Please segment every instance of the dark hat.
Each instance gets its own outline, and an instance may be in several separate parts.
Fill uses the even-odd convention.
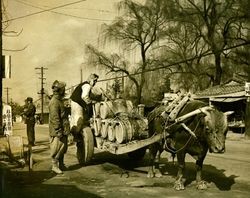
[[[61,81],[55,80],[52,85],[52,89],[54,90],[58,90],[66,87],[66,83],[65,83]]]
[[[93,73],[94,74],[90,74],[88,78],[88,81],[92,80],[96,80],[97,81],[99,77],[97,74]]]
[[[27,97],[26,101],[28,101],[32,102],[33,100],[33,98],[31,97]]]
[[[64,88],[66,85],[66,83],[56,80],[55,80],[52,85],[52,89],[56,88],[54,87],[59,88]]]

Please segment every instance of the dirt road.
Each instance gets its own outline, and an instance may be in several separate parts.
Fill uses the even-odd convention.
[[[195,190],[195,170],[194,161],[191,157],[187,156],[186,173],[186,189],[183,191],[176,191],[172,188],[176,173],[176,164],[168,161],[169,156],[166,152],[162,156],[161,167],[164,173],[163,178],[155,178],[151,179],[147,178],[147,163],[148,156],[146,155],[143,161],[137,162],[132,161],[125,155],[116,156],[109,153],[96,151],[93,159],[89,165],[85,167],[79,166],[75,155],[75,146],[71,145],[65,158],[66,165],[70,168],[61,177],[50,172],[50,164],[48,138],[48,127],[46,126],[36,126],[36,145],[33,150],[35,163],[33,167],[33,171],[29,171],[27,165],[23,168],[17,168],[15,164],[11,164],[5,161],[0,161],[2,168],[1,174],[2,197],[56,197],[65,198],[74,197],[89,198],[94,197],[121,198],[130,197],[134,198],[141,197],[208,197],[249,197],[250,191],[250,141],[244,140],[241,135],[229,134],[226,144],[226,153],[218,155],[214,154],[209,154],[205,160],[203,176],[205,180],[209,183],[209,189],[202,191]],[[25,129],[23,124],[16,124],[14,127],[14,134],[19,134],[25,137]]]

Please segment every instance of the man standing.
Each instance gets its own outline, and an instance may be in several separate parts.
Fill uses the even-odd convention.
[[[52,171],[58,174],[64,173],[61,171],[66,169],[66,168],[64,164],[64,154],[66,153],[67,149],[67,137],[70,131],[69,124],[68,115],[65,110],[64,103],[63,105],[63,100],[65,93],[65,88],[66,84],[57,80],[52,84],[53,95],[50,101],[49,106],[49,123],[50,141],[50,145],[52,161]]]
[[[74,90],[70,98],[71,98],[71,131],[74,136],[77,136],[82,130],[84,126],[88,126],[89,124],[89,120],[91,117],[93,112],[92,111],[92,101],[100,101],[102,96],[102,95],[93,94],[92,89],[95,85],[99,77],[99,76],[95,74],[91,74],[85,82],[79,84]]]
[[[35,116],[36,108],[34,104],[33,103],[33,99],[30,97],[26,97],[28,98],[24,101],[26,102],[23,114],[25,116],[27,129],[27,133],[28,143],[30,146],[34,146],[35,144]]]
[[[92,89],[95,85],[99,77],[99,76],[95,74],[91,74],[85,82],[79,84],[74,90],[70,98],[71,98],[71,123],[70,121],[71,134],[73,135],[74,139],[77,143],[76,142],[77,152],[77,157],[80,164],[84,164],[84,149],[82,133],[84,126],[88,126],[90,125],[89,121],[92,115],[92,101],[100,101],[102,97],[102,95],[93,94]]]

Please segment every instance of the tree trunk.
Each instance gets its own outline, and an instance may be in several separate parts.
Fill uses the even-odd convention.
[[[137,104],[135,105],[141,104],[141,98],[142,92],[141,94],[142,90],[141,86],[139,86],[136,88],[137,94],[137,101],[136,99]]]
[[[147,63],[146,62],[146,53],[144,44],[142,44],[141,47],[141,52],[142,64],[141,73],[142,71],[140,78],[141,76],[138,96],[138,104],[141,104],[142,95],[143,89],[145,82],[145,72],[144,74],[146,67]]]
[[[215,63],[215,70],[216,68],[215,73],[214,87],[216,85],[220,85],[221,81],[222,74],[221,61],[221,53],[214,53]]]
[[[250,139],[250,97],[247,97],[246,107],[245,116],[245,137],[246,139]]]

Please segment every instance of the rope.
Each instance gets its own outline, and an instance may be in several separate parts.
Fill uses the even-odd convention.
[[[190,136],[186,143],[184,143],[186,144],[182,146],[184,147],[182,147],[176,151],[173,150],[167,146],[166,141],[164,141],[164,146],[168,149],[170,149],[168,150],[174,154],[176,154],[185,148],[191,140],[193,136],[190,134]],[[197,129],[200,123],[201,119],[202,118],[200,118],[194,130],[194,134]]]

